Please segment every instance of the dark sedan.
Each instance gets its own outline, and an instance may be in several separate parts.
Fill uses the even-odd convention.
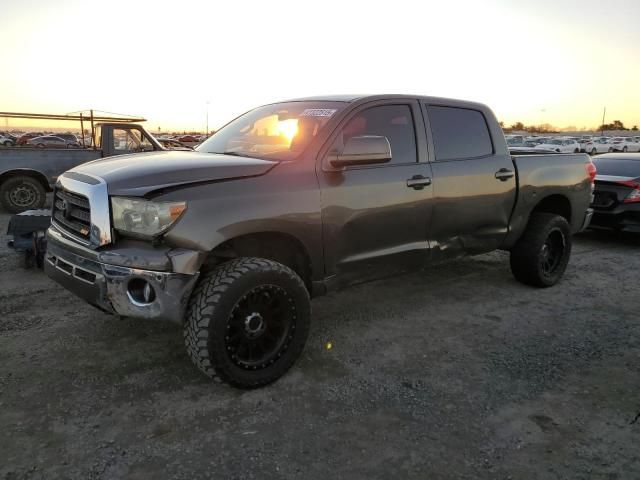
[[[597,170],[593,203],[594,213],[590,226],[635,232],[640,232],[640,153],[611,153],[592,158]]]

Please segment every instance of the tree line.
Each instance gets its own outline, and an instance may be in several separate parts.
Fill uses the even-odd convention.
[[[559,133],[560,129],[550,124],[532,125],[526,125],[522,122],[516,122],[509,126],[506,126],[504,122],[499,122],[499,123],[503,130],[508,132],[511,131],[526,131],[534,133]],[[611,130],[628,131],[637,131],[639,130],[637,125],[632,126],[631,128],[627,128],[620,120],[614,120],[613,122],[601,125],[596,128],[591,129],[591,131],[607,131]],[[574,128],[567,128],[563,130],[579,130]]]

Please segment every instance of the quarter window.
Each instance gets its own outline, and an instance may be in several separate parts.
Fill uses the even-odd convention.
[[[427,109],[433,137],[436,160],[449,160],[479,157],[493,154],[493,146],[484,115],[480,111],[462,108],[437,106],[428,106]]]
[[[389,163],[395,164],[412,163],[417,162],[416,140],[413,116],[410,105],[385,105],[370,108],[357,113],[341,130],[333,146],[333,150],[339,152],[350,138],[357,136],[373,135],[386,137],[390,143],[392,158]]]

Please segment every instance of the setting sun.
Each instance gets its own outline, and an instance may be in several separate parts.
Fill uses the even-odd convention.
[[[298,132],[298,119],[287,119],[289,120],[278,121],[278,135],[282,135],[286,138],[288,143],[291,143],[292,139],[295,137]]]

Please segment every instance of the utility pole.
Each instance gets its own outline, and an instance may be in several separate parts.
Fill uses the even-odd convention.
[[[209,112],[209,101],[207,101],[206,104],[206,129],[205,134],[208,138],[209,130],[208,116]]]
[[[604,136],[604,130],[606,110],[606,106],[605,105],[603,112],[602,122],[601,127],[601,136]]]

